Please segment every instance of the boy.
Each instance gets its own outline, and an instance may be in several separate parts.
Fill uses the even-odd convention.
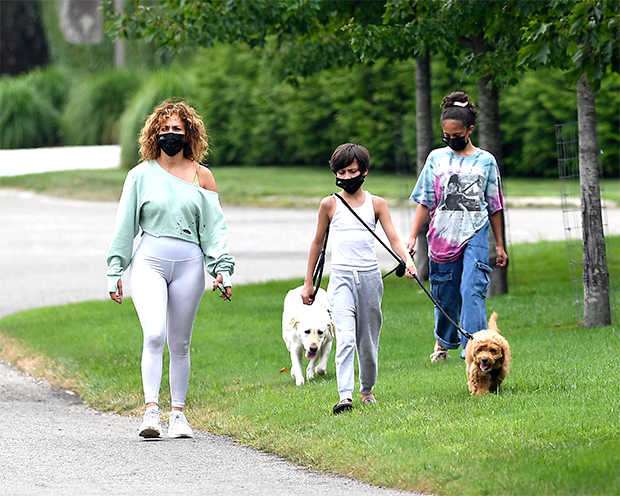
[[[356,349],[358,356],[361,400],[364,405],[376,402],[373,392],[378,370],[378,346],[382,322],[381,303],[383,292],[383,282],[374,248],[375,238],[334,195],[322,199],[319,209],[316,235],[310,248],[307,272],[301,296],[304,304],[312,305],[313,274],[329,225],[332,240],[331,273],[327,291],[336,327],[336,372],[340,401],[332,408],[335,414],[351,410],[354,385],[354,357]],[[417,272],[411,257],[396,232],[385,200],[361,189],[370,165],[369,151],[361,145],[347,143],[339,146],[331,157],[330,166],[336,177],[336,185],[343,189],[341,196],[373,230],[379,221],[393,249],[406,263],[406,276],[412,278]]]

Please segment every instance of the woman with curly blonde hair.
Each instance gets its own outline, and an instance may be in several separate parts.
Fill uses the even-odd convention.
[[[199,164],[208,150],[207,134],[201,118],[187,103],[167,100],[159,105],[146,120],[139,139],[142,161],[127,174],[119,204],[115,227],[107,258],[108,291],[112,300],[120,304],[123,299],[122,276],[130,264],[132,297],[144,334],[141,366],[146,409],[138,435],[147,439],[162,436],[159,405],[159,392],[162,376],[164,347],[167,341],[170,354],[170,377],[171,410],[169,418],[168,437],[193,437],[192,430],[183,412],[189,383],[191,335],[197,310],[205,288],[205,269],[214,279],[213,290],[220,288],[222,298],[230,300],[234,260],[227,249],[228,227],[219,200],[215,180],[208,168]],[[140,244],[132,255],[134,238],[141,232]]]

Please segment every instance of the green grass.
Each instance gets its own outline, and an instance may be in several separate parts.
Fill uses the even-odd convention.
[[[333,176],[328,168],[296,167],[218,167],[213,170],[224,205],[241,205],[287,207],[316,207],[320,199],[336,189]],[[84,200],[105,201],[118,201],[126,171],[120,170],[82,170],[78,171],[65,171],[0,178],[0,187],[29,190],[50,195]],[[413,176],[403,176],[372,170],[365,184],[375,194],[395,202],[405,200],[410,194],[415,182]],[[560,197],[559,180],[539,179],[507,178],[504,182],[506,197]],[[620,205],[620,188],[617,180],[603,180],[603,197]]]
[[[283,367],[290,367],[290,358],[281,337],[282,302],[287,290],[302,282],[298,280],[235,287],[232,303],[223,302],[212,292],[205,294],[198,314],[192,344],[192,373],[187,408],[188,416],[195,427],[237,438],[240,442],[312,467],[352,476],[375,484],[442,495],[616,495],[620,493],[620,396],[617,389],[620,382],[620,326],[591,329],[579,328],[572,305],[572,291],[563,243],[514,245],[512,256],[516,269],[511,273],[510,294],[489,298],[486,310],[499,312],[499,325],[513,350],[513,368],[499,393],[479,398],[469,396],[463,363],[455,350],[447,362],[431,364],[428,358],[433,346],[431,303],[414,282],[389,276],[386,280],[379,377],[375,392],[379,403],[364,407],[356,397],[353,412],[334,417],[330,408],[338,401],[332,353],[327,375],[298,388]],[[126,414],[142,411],[140,372],[141,330],[130,300],[119,306],[111,302],[92,302],[32,310],[6,317],[0,321],[2,357],[74,389],[95,408]],[[619,287],[620,237],[613,237],[609,249],[615,288]],[[168,405],[169,395],[164,383],[161,404]],[[620,306],[617,295],[614,300],[615,316]]]

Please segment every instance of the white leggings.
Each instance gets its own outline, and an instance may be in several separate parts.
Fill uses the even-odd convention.
[[[190,369],[190,341],[196,313],[205,288],[205,271],[202,251],[197,244],[169,237],[156,237],[145,233],[133,257],[130,278],[132,299],[143,330],[144,337],[141,368],[145,399],[145,403],[158,403],[162,375],[164,346],[167,338],[170,360],[169,376],[172,407],[183,408],[188,388]]]

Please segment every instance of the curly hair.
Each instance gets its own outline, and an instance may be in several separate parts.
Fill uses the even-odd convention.
[[[185,123],[185,137],[186,143],[183,152],[185,158],[198,162],[204,158],[209,148],[207,133],[201,116],[187,103],[180,101],[176,102],[169,99],[160,103],[147,118],[140,134],[139,141],[141,158],[145,161],[157,159],[160,155],[161,151],[157,141],[157,134],[168,117],[175,114]]]
[[[456,91],[444,97],[441,106],[443,110],[440,119],[441,125],[446,120],[456,120],[461,122],[465,128],[475,125],[477,115],[477,111],[476,107],[467,94],[461,91]]]

